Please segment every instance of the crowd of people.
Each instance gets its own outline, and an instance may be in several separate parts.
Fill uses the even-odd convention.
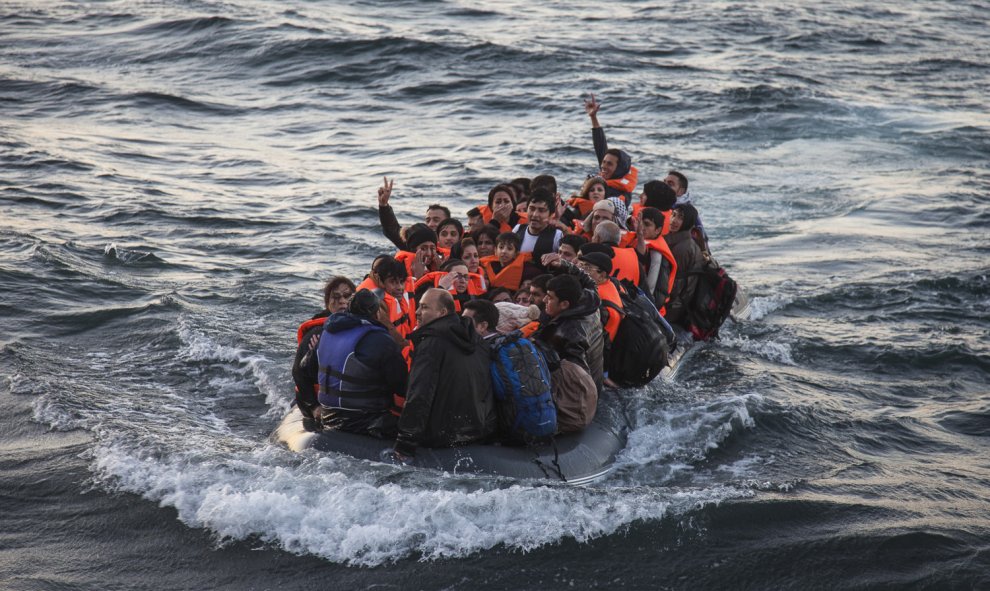
[[[500,335],[515,334],[532,342],[549,368],[557,432],[580,431],[592,421],[602,388],[610,385],[608,355],[623,317],[623,291],[638,285],[670,324],[682,323],[696,287],[698,271],[711,259],[700,217],[692,204],[685,175],[675,170],[637,190],[639,173],[627,152],[609,147],[598,117],[600,105],[593,96],[584,105],[590,120],[598,168],[569,199],[561,198],[555,177],[546,174],[497,184],[488,192],[487,201],[467,211],[464,225],[441,203],[428,206],[423,222],[401,227],[390,205],[394,183],[387,178],[378,190],[378,209],[383,233],[398,250],[375,258],[366,277],[356,284],[346,277],[332,277],[324,288],[324,309],[298,327],[298,350],[293,367],[297,405],[314,429],[339,429],[394,441],[394,458],[403,462],[414,456],[418,447],[442,447],[506,439],[492,387],[492,350]]]

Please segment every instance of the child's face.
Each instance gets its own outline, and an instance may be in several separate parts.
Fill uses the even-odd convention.
[[[499,259],[499,262],[504,266],[510,264],[516,257],[518,252],[515,246],[508,242],[499,242],[496,248],[496,253]]]
[[[656,226],[652,220],[648,219],[643,219],[641,225],[641,231],[646,240],[652,240],[658,237],[660,234],[661,229]]]
[[[559,314],[567,309],[567,303],[561,301],[553,291],[548,291],[544,299],[544,310],[549,316],[554,317],[558,316]]]
[[[462,238],[454,225],[447,225],[442,228],[439,234],[438,246],[445,248],[450,248]]]

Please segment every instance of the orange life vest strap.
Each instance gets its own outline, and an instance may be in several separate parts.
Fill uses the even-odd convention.
[[[308,320],[302,323],[297,330],[297,346],[301,344],[304,334],[312,328],[316,326],[320,326],[326,322],[327,317],[321,317]]]
[[[497,255],[493,255],[481,258],[481,265],[485,270],[489,280],[491,287],[502,287],[510,290],[514,292],[519,289],[522,279],[525,263],[531,259],[531,253],[519,253],[513,261],[496,273],[493,264],[499,261]]]
[[[605,324],[604,328],[609,337],[610,342],[614,342],[615,337],[624,312],[620,312],[623,308],[621,298],[614,284],[610,280],[598,285],[597,288],[599,295],[603,303],[608,312],[608,318]]]

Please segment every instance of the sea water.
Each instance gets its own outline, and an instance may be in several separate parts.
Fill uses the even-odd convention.
[[[990,586],[990,346],[990,172],[990,52],[987,2],[676,2],[549,3],[178,1],[8,2],[0,6],[0,491],[0,586],[11,589],[981,588]],[[610,144],[630,152],[643,182],[684,171],[717,257],[750,295],[753,314],[689,357],[674,379],[625,392],[634,428],[609,478],[589,487],[420,471],[316,453],[293,454],[267,439],[289,406],[296,327],[321,307],[321,283],[333,273],[361,279],[375,255],[393,250],[379,230],[375,193],[384,176],[396,180],[392,204],[404,225],[420,219],[429,203],[444,202],[462,219],[497,182],[552,173],[566,197],[597,167],[582,101],[594,92]]]

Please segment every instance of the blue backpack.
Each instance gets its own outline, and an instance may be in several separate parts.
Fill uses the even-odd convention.
[[[495,337],[492,343],[492,355],[491,372],[501,430],[511,443],[527,443],[552,436],[557,429],[556,409],[552,399],[550,373],[545,360],[533,344],[522,336],[518,330],[506,335]]]

